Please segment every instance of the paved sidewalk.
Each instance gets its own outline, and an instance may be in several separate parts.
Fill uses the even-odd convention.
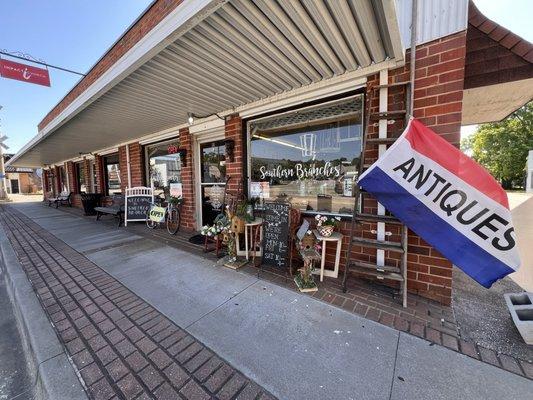
[[[214,266],[210,261],[141,237],[37,204],[8,207],[8,214],[26,229],[30,228],[46,240],[35,238],[38,244],[54,243],[54,247],[63,249],[53,258],[64,259],[79,268],[89,268],[96,274],[99,268],[89,262],[88,258],[146,301],[173,322],[254,381],[281,399],[431,399],[529,399],[533,388],[532,381],[426,341],[347,312],[318,300],[257,279],[251,275]],[[32,217],[44,230],[14,211],[15,207]],[[52,236],[50,232],[84,255],[76,252]],[[89,276],[87,286],[95,285],[95,277]]]
[[[142,399],[147,398],[200,400],[215,397],[221,399],[274,399],[268,393],[234,369],[205,346],[82,255],[22,215],[2,208],[0,218],[17,256],[40,299],[41,303],[80,373],[91,397],[95,399]]]

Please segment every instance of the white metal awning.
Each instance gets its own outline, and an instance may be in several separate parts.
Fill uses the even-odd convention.
[[[243,105],[306,86],[352,74],[360,76],[377,71],[376,66],[402,63],[404,58],[394,0],[186,0],[131,50],[49,124],[23,149],[10,161],[12,165],[36,166],[54,163],[118,144],[146,135],[186,123],[188,112],[203,115],[232,111]]]

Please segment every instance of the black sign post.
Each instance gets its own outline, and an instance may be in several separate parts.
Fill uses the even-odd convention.
[[[269,265],[278,268],[282,268],[286,266],[288,257],[289,247],[289,227],[290,223],[289,218],[290,204],[285,202],[268,202],[264,204],[263,215],[263,221],[262,265]]]

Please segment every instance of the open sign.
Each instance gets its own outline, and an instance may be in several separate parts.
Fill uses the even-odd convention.
[[[151,207],[151,208],[149,212],[149,216],[150,220],[154,222],[159,223],[163,222],[165,218],[166,209],[164,207],[156,206]]]

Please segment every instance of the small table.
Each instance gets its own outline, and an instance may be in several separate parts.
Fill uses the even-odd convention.
[[[245,223],[244,236],[245,234],[245,249],[244,251],[240,249],[239,245],[238,234],[236,239],[237,249],[237,254],[245,256],[248,261],[250,255],[249,236],[249,232],[251,237],[251,248],[253,252],[253,259],[254,261],[256,256],[262,256],[262,248],[257,252],[256,246],[257,230],[259,230],[259,242],[261,243],[263,235],[262,231],[263,219],[258,217],[257,216],[254,220],[248,223]]]
[[[320,272],[314,271],[315,274],[320,274],[320,281],[322,282],[324,276],[338,278],[338,275],[340,259],[342,244],[343,235],[337,232],[332,233],[332,235],[328,237],[323,236],[316,230],[312,230],[315,237],[322,242],[321,267]],[[336,256],[335,261],[334,270],[325,270],[326,242],[337,242]]]

